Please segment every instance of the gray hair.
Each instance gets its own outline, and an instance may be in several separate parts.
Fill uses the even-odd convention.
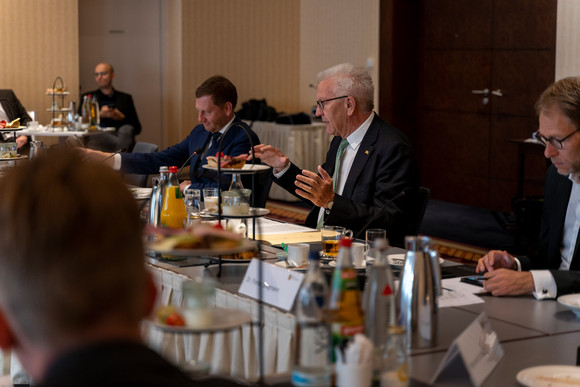
[[[542,110],[557,107],[566,116],[577,129],[580,128],[580,77],[566,77],[550,85],[542,94],[536,103],[536,113],[539,115]]]
[[[333,88],[334,93],[338,96],[346,95],[353,96],[362,109],[369,112],[374,109],[374,87],[372,79],[367,68],[349,63],[342,63],[334,66],[318,73],[318,83],[332,78],[335,82]]]

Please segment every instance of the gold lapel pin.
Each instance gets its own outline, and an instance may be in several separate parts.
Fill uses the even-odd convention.
[[[369,153],[368,149],[367,151],[366,149],[364,153],[368,155]]]

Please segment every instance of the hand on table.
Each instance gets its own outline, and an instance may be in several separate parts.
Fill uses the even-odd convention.
[[[501,268],[487,273],[484,275],[483,288],[495,296],[520,295],[528,294],[535,290],[534,281],[531,273],[527,271],[521,272]]]
[[[289,158],[284,155],[279,149],[269,145],[259,144],[261,145],[254,146],[254,154],[251,153],[251,149],[249,156],[247,160],[250,161],[254,157],[261,159],[262,162],[274,168],[274,173],[278,173],[288,166],[290,162]]]
[[[495,250],[490,250],[486,255],[479,259],[477,264],[476,271],[478,273],[488,271],[486,272],[491,272],[497,269],[502,268],[511,269],[515,269],[515,258],[509,254],[505,251]]]
[[[189,185],[191,185],[191,181],[189,180],[185,180],[180,183],[180,191],[183,192],[184,192]]]
[[[334,199],[333,182],[329,174],[320,166],[318,166],[318,170],[319,174],[306,170],[302,170],[302,175],[298,175],[295,184],[298,188],[295,192],[300,196],[311,201],[315,205],[321,207],[325,207]]]

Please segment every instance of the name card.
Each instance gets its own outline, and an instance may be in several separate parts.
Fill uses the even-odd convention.
[[[291,309],[298,291],[303,280],[304,274],[267,263],[258,259],[252,259],[239,289],[240,293],[255,299],[259,299],[259,288],[262,287],[262,300],[267,303],[287,311]],[[259,280],[259,266],[262,265],[262,281]]]
[[[503,356],[503,351],[496,333],[492,330],[485,313],[481,313],[452,343],[430,383],[434,384],[437,379],[455,379],[464,376],[466,372],[472,384],[477,387],[481,385]]]

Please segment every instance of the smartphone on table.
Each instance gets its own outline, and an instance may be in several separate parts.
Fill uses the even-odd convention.
[[[483,287],[483,276],[479,275],[480,276],[473,276],[463,277],[459,280],[462,282],[463,282],[477,286],[482,287]]]

